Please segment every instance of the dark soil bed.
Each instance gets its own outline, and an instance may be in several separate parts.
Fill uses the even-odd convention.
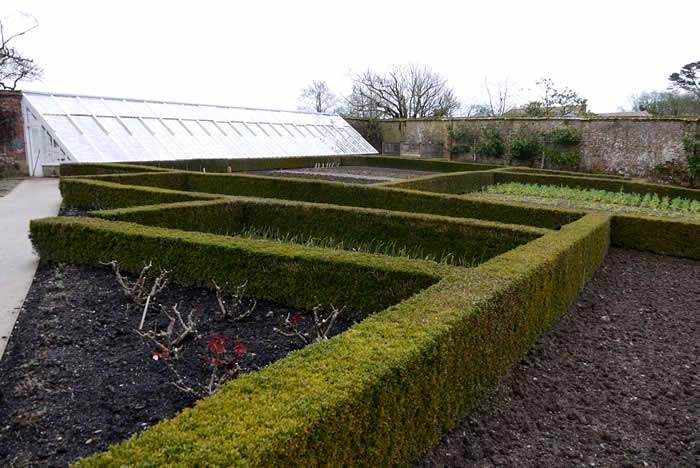
[[[316,168],[306,168],[279,170],[257,171],[249,171],[250,174],[284,177],[307,178],[363,184],[368,184],[402,180],[425,176],[439,174],[435,172],[368,166],[340,166],[338,167]]]
[[[102,450],[194,404],[196,397],[178,390],[171,384],[177,380],[164,359],[153,359],[156,346],[135,334],[142,312],[134,308],[127,310],[127,299],[117,286],[111,269],[59,264],[41,264],[38,270],[0,365],[0,466],[64,466],[80,457]],[[252,315],[238,322],[220,318],[215,295],[211,290],[170,285],[157,299],[168,308],[179,302],[179,309],[185,316],[193,309],[197,309],[198,337],[185,346],[181,358],[172,362],[179,373],[192,384],[206,381],[211,372],[205,360],[212,355],[207,345],[211,335],[226,336],[228,348],[240,343],[248,349],[239,362],[244,372],[253,371],[281,358],[303,345],[297,338],[283,336],[273,330],[289,314],[301,314],[304,319],[298,327],[301,332],[311,329],[311,320],[305,312],[266,302],[260,301]],[[153,306],[143,331],[167,325],[167,318]],[[339,319],[332,332],[338,333],[350,326],[350,322]]]
[[[568,312],[500,384],[492,395],[474,410],[415,466],[698,466],[700,450],[700,262],[616,249],[612,249],[605,262]]]

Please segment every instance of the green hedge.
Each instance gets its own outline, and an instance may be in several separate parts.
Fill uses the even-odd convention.
[[[78,178],[61,178],[59,185],[64,205],[81,209],[100,209],[117,208],[142,205],[149,205],[176,202],[219,198],[209,194],[198,194],[189,192],[177,191],[159,188],[135,186],[97,180]]]
[[[620,214],[613,217],[612,228],[612,241],[613,245],[630,249],[648,251],[660,254],[684,257],[695,259],[700,259],[700,222],[679,220],[664,218]]]
[[[359,243],[394,243],[398,248],[405,247],[413,251],[420,250],[422,256],[432,255],[438,258],[450,253],[457,258],[481,262],[530,241],[544,234],[546,230],[483,221],[378,210],[266,199],[240,198],[230,200],[169,204],[109,211],[93,212],[93,216],[109,219],[183,230],[234,235],[245,228],[272,229],[282,235],[300,235],[305,238],[332,238],[346,243],[350,247]]]
[[[187,173],[180,171],[170,171],[166,172],[145,172],[118,174],[110,174],[83,176],[79,176],[79,178],[123,184],[135,186],[154,187],[172,190],[187,190]]]
[[[416,178],[404,181],[387,183],[381,184],[382,186],[437,193],[463,194],[467,193],[480,191],[485,187],[494,183],[494,171],[475,171],[469,172]]]
[[[109,174],[120,173],[143,172],[163,172],[168,170],[150,165],[125,164],[113,163],[65,163],[60,165],[60,176],[77,176],[88,175]]]
[[[527,173],[551,175],[560,175],[577,177],[581,177],[601,179],[626,180],[633,180],[629,177],[620,175],[608,174],[594,173],[579,171],[570,171],[546,169],[541,169],[525,167],[511,166],[503,168],[510,172],[514,171]]]
[[[174,464],[185,466],[222,465],[249,466],[283,466],[354,465],[377,466],[405,465],[438,442],[441,436],[481,399],[564,311],[604,258],[609,241],[609,216],[593,214],[473,269],[450,269],[439,283],[385,311],[373,315],[333,339],[306,347],[263,369],[245,375],[224,385],[220,391],[170,420],[159,423],[142,434],[80,462],[81,466],[156,466]]]
[[[585,177],[577,177],[561,175],[538,174],[510,171],[496,171],[495,176],[495,183],[505,183],[514,182],[528,184],[555,185],[576,188],[605,190],[614,192],[621,191],[630,193],[651,194],[656,194],[660,196],[679,197],[695,200],[700,200],[700,190],[672,186],[631,181]]]
[[[230,174],[210,174],[188,173],[187,184],[194,191],[205,193],[273,198],[400,211],[457,217],[481,219],[507,223],[549,228],[565,224],[581,217],[581,212],[563,209],[542,208],[531,206],[491,202],[450,195],[429,193],[384,187],[378,187],[327,181],[270,177]]]
[[[310,308],[320,303],[344,305],[357,317],[383,309],[436,282],[441,269],[449,268],[431,262],[327,249],[309,248],[288,244],[142,226],[136,224],[88,218],[55,217],[32,221],[30,227],[31,241],[42,259],[94,265],[116,258],[125,271],[139,272],[145,262],[152,260],[155,266],[169,269],[171,280],[186,285],[211,287],[211,280],[234,287],[247,281],[247,292],[256,297],[294,306]]]
[[[145,163],[150,165],[159,167],[200,172],[204,169],[208,172],[225,173],[229,165],[233,171],[247,171],[302,168],[307,167],[312,167],[317,163],[324,163],[331,162],[345,166],[369,166],[402,169],[442,172],[454,172],[477,171],[500,167],[492,165],[446,161],[435,161],[371,155],[355,155],[351,156],[316,156],[294,157],[248,158],[224,159],[201,159],[178,161],[153,161]]]

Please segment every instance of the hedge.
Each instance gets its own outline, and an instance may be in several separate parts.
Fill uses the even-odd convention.
[[[494,184],[494,171],[474,171],[472,172],[456,173],[452,174],[415,178],[404,181],[385,183],[381,186],[437,193],[463,194],[482,190],[486,186]]]
[[[660,254],[684,257],[695,259],[700,259],[700,222],[695,221],[622,214],[617,214],[613,216],[612,227],[612,243],[616,246],[637,250],[648,251]]]
[[[169,170],[162,168],[153,166],[132,164],[108,163],[64,163],[60,165],[60,176],[76,176],[120,173],[143,172],[163,172]]]
[[[566,309],[606,255],[609,237],[609,216],[591,213],[578,221],[498,257],[474,269],[445,269],[443,279],[415,296],[370,317],[330,340],[310,345],[265,368],[226,383],[214,396],[199,401],[195,406],[104,452],[80,461],[81,466],[169,465],[196,466],[210,465],[271,466],[365,465],[374,466],[405,465],[438,442],[441,436],[478,402]]]
[[[440,258],[448,254],[469,261],[481,262],[532,240],[544,234],[546,230],[520,226],[473,220],[421,214],[414,214],[390,211],[255,198],[237,198],[219,201],[192,202],[95,212],[91,215],[102,218],[183,230],[234,235],[248,228],[269,229],[278,232],[280,236],[300,235],[304,238],[331,238],[346,243],[350,248],[359,243],[394,243],[397,248],[405,247],[413,251],[419,250],[422,256],[430,255]]]
[[[402,169],[441,172],[452,172],[477,171],[500,167],[493,165],[446,161],[435,161],[371,155],[354,155],[352,156],[315,156],[293,157],[246,158],[226,159],[201,159],[178,161],[151,161],[144,164],[166,168],[195,171],[200,172],[204,168],[208,172],[216,172],[223,173],[227,171],[229,165],[234,172],[245,171],[285,169],[312,167],[317,163],[326,163],[331,162],[345,166],[369,166]]]
[[[556,175],[602,179],[625,180],[633,180],[629,177],[620,175],[612,174],[595,173],[579,171],[570,171],[546,169],[541,169],[526,167],[512,166],[508,166],[503,169],[511,172],[515,171],[520,172],[537,174]]]
[[[555,185],[576,188],[604,190],[613,192],[622,191],[630,193],[651,194],[658,194],[659,196],[678,197],[695,200],[700,200],[700,190],[673,186],[623,180],[604,179],[581,176],[576,177],[561,175],[537,174],[509,171],[496,171],[494,175],[496,184],[514,182],[528,184]]]
[[[198,192],[229,195],[263,197],[371,208],[487,220],[507,223],[549,228],[565,224],[581,217],[580,211],[500,203],[450,195],[429,193],[386,187],[377,187],[328,181],[270,177],[232,174],[204,174],[188,172],[187,184],[190,189]]]
[[[135,186],[154,187],[173,190],[187,190],[187,173],[179,171],[170,171],[166,172],[144,172],[120,174],[110,174],[83,176],[78,176],[79,178],[131,185]]]
[[[145,263],[152,260],[155,267],[168,269],[172,280],[184,285],[211,287],[212,280],[232,288],[247,281],[247,292],[253,296],[285,304],[309,309],[319,304],[345,306],[357,317],[383,309],[436,282],[441,269],[450,268],[431,262],[329,249],[307,248],[296,245],[142,226],[136,224],[91,218],[57,217],[31,221],[30,228],[32,244],[43,260],[95,265],[117,259],[124,271],[139,272]]]
[[[149,187],[143,187],[89,179],[75,178],[61,178],[59,186],[63,199],[63,205],[81,209],[102,209],[144,205],[149,205],[185,201],[221,198],[208,194],[199,194],[188,192]]]

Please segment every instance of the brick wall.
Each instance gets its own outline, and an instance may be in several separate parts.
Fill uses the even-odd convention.
[[[20,91],[0,91],[0,168],[6,172],[12,173],[17,172],[22,173],[26,173],[26,164],[25,141],[22,108],[21,110],[22,95]]]

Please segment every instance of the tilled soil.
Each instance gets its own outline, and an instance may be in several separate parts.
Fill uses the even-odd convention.
[[[141,310],[127,308],[128,301],[117,285],[111,269],[49,263],[40,265],[0,365],[0,466],[65,466],[80,457],[100,451],[166,418],[172,417],[185,407],[193,405],[197,397],[174,388],[177,378],[167,363],[171,364],[192,389],[207,383],[212,369],[212,351],[208,347],[212,335],[225,337],[230,357],[234,346],[241,343],[246,349],[239,362],[244,372],[253,371],[283,357],[303,345],[299,339],[282,335],[274,331],[290,313],[294,320],[301,320],[297,328],[303,333],[311,329],[312,321],[305,312],[259,300],[254,314],[240,321],[220,318],[215,295],[210,290],[170,285],[158,298],[158,302],[169,308],[176,304],[185,318],[194,308],[198,335],[183,347],[182,356],[176,360],[153,359],[153,352],[158,350],[157,346],[135,334],[141,317]],[[168,320],[155,304],[150,309],[144,330],[165,330]],[[335,324],[333,334],[350,327],[350,322],[341,318]]]
[[[415,466],[699,466],[700,459],[700,262],[611,248],[609,256],[568,312],[499,385],[492,395],[484,401]]]
[[[367,166],[337,166],[339,167],[315,168],[307,168],[261,171],[250,171],[251,174],[285,177],[305,178],[327,180],[363,184],[368,184],[400,180],[439,174],[435,172]]]

